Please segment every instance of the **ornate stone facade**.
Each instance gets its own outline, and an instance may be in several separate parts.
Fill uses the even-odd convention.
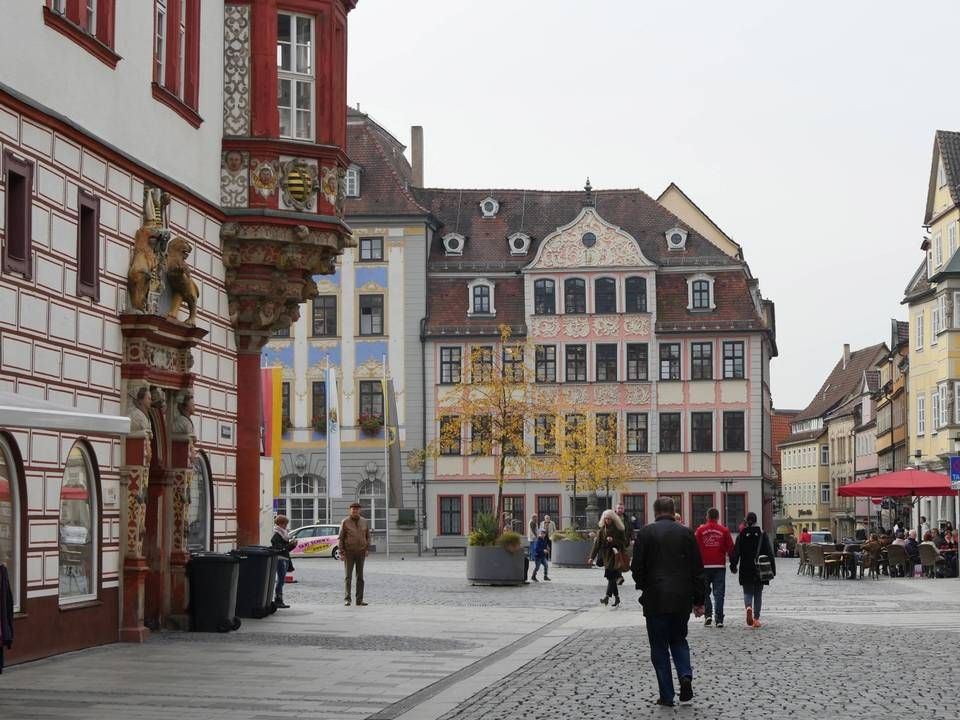
[[[602,219],[592,207],[582,209],[580,215],[571,223],[561,228],[543,240],[536,260],[531,264],[532,269],[624,267],[652,267],[652,263],[644,257],[635,240],[621,230]],[[588,247],[582,239],[589,233],[595,237],[595,243]]]
[[[223,93],[224,131],[225,135],[248,136],[250,132],[250,8],[246,5],[229,5],[224,6],[224,76]]]

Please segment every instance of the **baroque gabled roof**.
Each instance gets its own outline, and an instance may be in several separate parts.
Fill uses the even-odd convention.
[[[924,224],[929,224],[934,217],[933,199],[937,186],[938,161],[942,159],[946,176],[947,186],[954,205],[960,204],[960,132],[936,130],[932,158],[932,162]]]
[[[845,365],[843,358],[840,359],[806,408],[793,421],[798,422],[825,416],[850,398],[851,394],[858,391],[864,372],[873,367],[881,355],[885,355],[888,351],[885,343],[880,343],[852,352]]]
[[[924,297],[934,291],[933,287],[927,278],[927,264],[925,258],[913,275],[904,291],[904,297],[901,301],[901,304],[908,304]]]

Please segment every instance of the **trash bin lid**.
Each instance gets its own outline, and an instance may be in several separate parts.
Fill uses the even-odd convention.
[[[210,552],[199,552],[191,555],[190,562],[197,564],[233,564],[239,562],[238,558],[229,554]]]
[[[256,546],[243,546],[229,552],[232,554],[257,555],[261,556],[276,554],[278,551],[269,546],[254,545]]]

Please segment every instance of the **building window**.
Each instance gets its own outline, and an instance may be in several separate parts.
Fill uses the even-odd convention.
[[[743,411],[730,411],[723,413],[723,447],[724,451],[744,451],[745,447],[744,426],[744,421],[745,415]]]
[[[937,232],[933,237],[934,253],[934,261],[937,268],[941,267],[943,263],[943,254],[942,233]]]
[[[704,275],[696,275],[688,279],[688,310],[699,311],[713,310],[716,306],[713,298],[714,280],[712,277]]]
[[[361,381],[359,384],[359,414],[384,418],[384,410],[383,387],[381,381]]]
[[[487,383],[491,383],[493,376],[493,350],[492,346],[482,346],[473,349],[472,354],[471,380],[474,384]]]
[[[525,377],[524,354],[523,346],[507,346],[503,348],[503,378],[509,382],[520,383],[524,381]]]
[[[535,422],[534,453],[540,455],[555,453],[556,443],[556,418],[552,415],[537,415]]]
[[[384,257],[383,250],[383,237],[361,237],[359,242],[360,250],[360,258],[361,262],[374,261],[382,261]]]
[[[306,473],[302,475],[296,474],[288,475],[281,479],[281,494],[286,498],[287,512],[290,519],[290,527],[295,528],[303,527],[327,521],[329,514],[329,505],[325,481],[320,476]],[[323,532],[312,531],[315,535],[323,534]]]
[[[383,295],[359,295],[360,322],[360,336],[379,335],[383,335],[383,330],[384,300]]]
[[[200,0],[154,0],[155,5],[154,26],[154,82],[168,94],[193,110],[198,108],[200,17]],[[191,121],[196,127],[200,123]],[[155,97],[164,98],[155,93]]]
[[[440,354],[441,376],[441,384],[456,384],[461,382],[461,359],[462,351],[460,347],[441,347]]]
[[[462,496],[438,496],[439,510],[439,535],[462,535]]]
[[[630,313],[634,313],[647,312],[646,279],[639,277],[631,277],[626,279],[625,284],[625,312]]]
[[[918,395],[917,400],[916,435],[922,435],[925,433],[925,399],[923,395]]]
[[[565,416],[564,437],[564,444],[568,449],[577,450],[583,449],[585,439],[580,429],[586,423],[586,416],[582,414],[570,414]]]
[[[536,345],[535,367],[536,379],[537,383],[556,382],[556,347],[552,345]]]
[[[99,484],[93,473],[93,467],[84,448],[77,442],[71,449],[67,457],[60,494],[59,536],[60,543],[59,564],[59,598],[61,604],[95,599],[97,594],[97,563],[99,524],[97,513],[96,490]]]
[[[503,495],[502,500],[506,528],[525,534],[525,497],[522,495]]]
[[[597,447],[607,449],[612,453],[616,453],[618,449],[618,437],[617,418],[616,414],[610,413],[598,413],[595,417],[595,443]]]
[[[960,382],[954,382],[954,424],[960,424]]]
[[[695,342],[691,344],[691,380],[712,380],[713,376],[712,343]]]
[[[549,516],[554,522],[558,529],[562,527],[562,518],[560,512],[560,495],[539,495],[535,497],[536,507],[536,512],[541,522],[544,520],[544,516]]]
[[[471,417],[471,444],[470,448],[473,455],[492,455],[492,417],[489,415]]]
[[[369,479],[362,482],[359,487],[357,500],[361,506],[361,515],[368,520],[370,531],[386,530],[386,495],[384,482],[376,479]]]
[[[915,332],[917,351],[922,351],[924,344],[924,313],[920,312],[915,317]]]
[[[564,301],[565,313],[570,314],[581,314],[586,312],[586,303],[585,280],[577,278],[570,278],[564,281]]]
[[[660,452],[681,452],[681,417],[680,413],[660,413],[659,417],[660,429],[660,441],[659,446]]]
[[[692,452],[713,452],[713,414],[710,412],[694,412],[691,417],[692,441]]]
[[[522,454],[524,435],[524,428],[525,424],[523,415],[511,415],[504,416],[503,423],[503,427],[499,428],[498,432],[501,436],[501,445],[500,449],[504,456],[511,457],[516,457]]]
[[[270,331],[271,337],[278,338],[288,338],[292,335],[290,335],[291,326],[287,326],[285,327],[275,328]]]
[[[626,345],[627,369],[627,381],[645,381],[649,379],[648,368],[648,347],[646,343],[632,343]]]
[[[45,0],[51,14],[44,14],[45,23],[68,37],[83,47],[111,68],[115,67],[120,58],[112,50],[114,42],[114,30],[115,0]]]
[[[946,177],[945,169],[942,158],[941,158],[938,163],[937,177],[938,187],[941,188],[945,186],[947,182]]]
[[[746,493],[726,493],[723,498],[723,510],[724,522],[727,528],[733,533],[739,532],[739,523],[744,522],[747,512]]]
[[[13,608],[20,609],[20,582],[22,569],[20,563],[20,544],[21,540],[20,527],[20,505],[21,501],[19,479],[10,446],[4,438],[0,436],[0,563],[6,565],[13,597]]]
[[[99,199],[83,189],[78,189],[78,204],[79,214],[78,223],[77,246],[78,269],[77,274],[77,295],[99,299]]]
[[[484,279],[477,279],[468,284],[468,288],[469,306],[468,315],[478,314],[481,315],[495,315],[494,287],[492,283]]]
[[[945,427],[948,423],[948,403],[949,405],[948,388],[945,383],[938,386],[939,402],[939,414],[938,427]]]
[[[313,335],[317,337],[335,337],[337,334],[337,295],[319,295],[312,300],[313,314]]]
[[[193,467],[194,473],[189,492],[189,504],[187,514],[187,550],[192,553],[210,550],[212,545],[211,520],[210,514],[212,491],[211,476],[206,455],[202,452],[198,452]]]
[[[461,455],[462,447],[462,426],[459,416],[451,415],[447,415],[440,418],[440,455],[454,456]]]
[[[821,456],[820,461],[821,465],[825,466],[829,466],[829,445],[822,445],[820,449],[820,454]]]
[[[949,261],[955,253],[958,247],[957,236],[957,222],[954,221],[949,224],[947,229],[948,235],[948,252],[947,261]]]
[[[471,512],[470,521],[470,529],[473,530],[477,525],[479,515],[483,514],[490,515],[494,515],[493,503],[494,497],[489,495],[475,496],[470,496],[470,508]]]
[[[933,432],[936,432],[940,426],[940,417],[941,413],[940,404],[940,392],[936,389],[931,390],[931,416]]]
[[[594,294],[594,313],[612,314],[617,312],[616,304],[616,281],[612,278],[599,278],[595,281]]]
[[[714,505],[714,493],[691,493],[690,497],[691,501],[691,526],[698,525],[707,521],[707,513]]]
[[[742,379],[745,377],[744,356],[744,345],[743,341],[732,341],[723,343],[723,365],[724,379]]]
[[[960,329],[960,292],[953,292],[953,327],[956,329]]]
[[[359,168],[352,167],[347,169],[345,177],[345,193],[346,197],[360,197],[360,187]]]
[[[301,140],[313,140],[314,84],[313,19],[305,16],[278,12],[277,58],[278,70],[279,137]]]
[[[625,494],[621,496],[621,501],[624,506],[624,511],[625,515],[633,520],[634,527],[638,529],[642,527],[646,524],[646,516],[645,512],[646,494]]]
[[[820,484],[820,502],[826,504],[830,502],[831,498],[830,485],[828,484]]]
[[[618,381],[617,362],[618,346],[615,344],[599,344],[595,346],[596,360],[596,382],[614,382]]]
[[[555,281],[548,279],[542,279],[534,281],[534,315],[554,315],[556,311],[555,296]]]
[[[292,426],[291,411],[290,382],[282,382],[281,387],[281,429],[285,431]]]
[[[322,426],[326,428],[327,412],[326,383],[322,381],[315,381],[311,383],[312,395],[312,418],[315,427],[322,419]]]
[[[5,232],[2,254],[3,271],[20,273],[29,280],[32,276],[32,206],[33,164],[15,157],[9,150],[3,153],[5,181]]]
[[[566,357],[566,373],[565,378],[567,382],[586,382],[587,374],[586,345],[569,345],[565,347]]]
[[[627,453],[648,453],[648,417],[646,413],[627,413],[626,418],[626,427]]]
[[[679,343],[663,343],[659,345],[660,361],[660,380],[680,380],[681,376],[681,369],[680,360],[681,347]]]

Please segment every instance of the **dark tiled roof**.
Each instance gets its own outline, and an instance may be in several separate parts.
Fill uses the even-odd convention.
[[[864,374],[867,389],[871,392],[876,392],[880,386],[880,372],[876,370],[867,370]]]
[[[826,433],[825,427],[813,430],[805,431],[789,435],[780,442],[779,447],[802,442],[808,442],[817,438]]]
[[[936,188],[937,166],[938,157],[942,159],[946,176],[947,186],[954,204],[960,204],[960,132],[937,130],[935,134],[934,152],[932,154],[931,183],[925,220],[926,225],[933,219],[933,195]]]
[[[764,318],[759,314],[752,298],[747,277],[740,271],[727,272],[717,272],[713,275],[716,310],[711,312],[695,312],[688,310],[688,275],[678,273],[659,273],[657,277],[657,323],[656,328],[658,332],[711,330],[724,331],[766,330]]]
[[[347,152],[352,162],[360,166],[360,197],[348,197],[345,202],[345,212],[348,222],[351,216],[427,215],[428,211],[417,202],[409,190],[412,177],[412,170],[403,153],[406,148],[389,133],[366,115],[348,107]]]
[[[905,304],[920,298],[934,291],[926,276],[926,260],[925,258],[911,278],[904,292],[904,297],[901,303]]]
[[[858,386],[862,379],[864,371],[873,367],[879,358],[888,352],[885,344],[881,343],[852,352],[845,367],[842,357],[836,364],[830,374],[807,407],[795,418],[794,422],[811,419],[823,416],[847,400],[852,393],[858,390]]]
[[[429,259],[433,270],[452,270],[517,269],[531,262],[542,239],[575,219],[584,205],[584,191],[552,191],[497,189],[427,189],[411,188],[419,203],[430,210],[442,226],[436,234]],[[686,225],[640,189],[593,191],[596,211],[606,221],[621,228],[637,241],[644,255],[651,261],[662,266],[722,266],[743,267],[742,261],[731,258]],[[446,257],[443,251],[442,236],[454,231],[468,238],[462,257]],[[524,232],[533,239],[527,256],[511,256],[506,238],[514,232]],[[684,227],[688,232],[686,247],[683,252],[671,252],[666,249],[665,232],[674,227]],[[500,205],[497,216],[489,219],[481,217],[480,202],[488,196],[496,199]]]
[[[430,299],[429,316],[426,325],[426,335],[431,337],[452,336],[499,336],[499,325],[510,324],[514,338],[526,335],[524,315],[524,290],[522,277],[490,278],[495,283],[494,298],[495,317],[468,317],[468,278],[434,277],[428,278],[428,295]]]
[[[937,283],[951,276],[955,277],[960,275],[960,253],[954,253],[950,260],[931,276],[930,283]]]
[[[894,320],[895,326],[895,345],[907,344],[909,342],[910,334],[909,322],[907,321]]]

